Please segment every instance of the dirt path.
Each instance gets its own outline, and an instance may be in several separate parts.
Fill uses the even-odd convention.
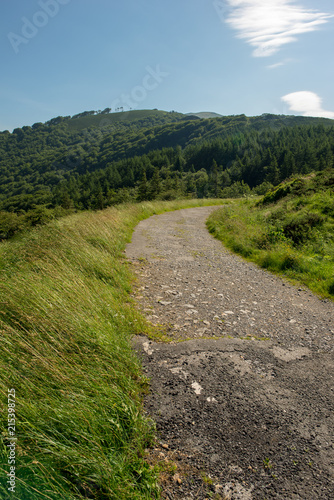
[[[136,340],[136,349],[140,352],[147,375],[151,378],[151,391],[145,402],[147,413],[156,421],[160,442],[152,452],[151,459],[177,463],[177,470],[165,475],[163,498],[173,499],[285,499],[334,499],[333,392],[333,360],[334,304],[314,297],[309,291],[296,288],[230,253],[207,232],[205,220],[214,208],[204,207],[168,213],[145,220],[138,225],[126,253],[140,279],[136,294],[138,303],[153,324],[164,324],[172,343],[157,343],[140,336]]]

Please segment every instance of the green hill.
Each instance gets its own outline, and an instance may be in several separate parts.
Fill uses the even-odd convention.
[[[107,107],[103,112],[86,111],[72,117],[57,117],[47,122],[0,133],[0,213],[0,236],[15,232],[15,227],[25,226],[27,219],[34,224],[61,213],[60,207],[65,210],[100,209],[120,202],[150,199],[173,199],[183,197],[227,197],[240,196],[251,192],[262,193],[267,189],[294,174],[320,170],[333,165],[334,147],[333,120],[326,119],[265,114],[259,117],[233,116],[206,118],[184,115],[180,113],[155,110],[138,110],[111,114]]]
[[[91,114],[84,116],[72,117],[67,123],[68,128],[74,130],[81,130],[93,127],[97,128],[112,127],[121,123],[138,125],[145,128],[145,127],[154,126],[158,124],[162,124],[174,122],[183,117],[182,113],[159,111],[161,110],[134,110],[130,111],[109,113],[99,113],[92,115]]]

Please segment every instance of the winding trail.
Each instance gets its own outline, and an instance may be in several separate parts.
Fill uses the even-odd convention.
[[[151,452],[150,460],[171,461],[177,464],[177,471],[166,475],[163,484],[163,499],[205,499],[214,494],[223,499],[334,499],[333,394],[333,361],[334,303],[321,301],[307,290],[299,289],[232,254],[208,233],[204,222],[215,207],[202,207],[171,212],[149,218],[138,225],[125,252],[138,276],[138,284],[135,294],[139,306],[153,324],[163,325],[172,343],[153,342],[144,337],[136,337],[135,345],[142,358],[145,371],[151,379],[151,391],[145,402],[146,411],[156,422],[160,441]]]

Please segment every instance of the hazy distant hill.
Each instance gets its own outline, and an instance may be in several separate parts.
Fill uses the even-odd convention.
[[[222,115],[212,112],[200,112],[196,113],[187,113],[186,116],[195,116],[202,119],[214,118],[218,117],[222,117]]]

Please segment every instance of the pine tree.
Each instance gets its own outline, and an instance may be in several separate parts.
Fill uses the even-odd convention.
[[[96,197],[96,208],[100,210],[102,210],[104,207],[104,199],[103,192],[101,186],[98,189],[98,191]]]
[[[142,176],[138,186],[138,191],[137,200],[140,201],[144,201],[148,199],[149,195],[148,188],[148,184],[146,175],[146,171],[144,170],[142,174]]]
[[[265,178],[265,181],[269,182],[275,186],[279,184],[280,180],[280,172],[278,167],[278,163],[276,157],[273,157],[273,158],[269,167],[266,167],[267,174]]]
[[[155,168],[153,175],[150,182],[149,191],[149,198],[151,199],[155,199],[161,191],[161,184],[159,172],[158,168]]]
[[[190,172],[189,172],[186,177],[186,193],[194,197],[196,196],[196,186],[194,178],[194,175]]]
[[[216,160],[213,160],[211,169],[210,178],[210,184],[211,190],[215,198],[219,197],[218,196],[219,182],[219,173],[218,166]]]

